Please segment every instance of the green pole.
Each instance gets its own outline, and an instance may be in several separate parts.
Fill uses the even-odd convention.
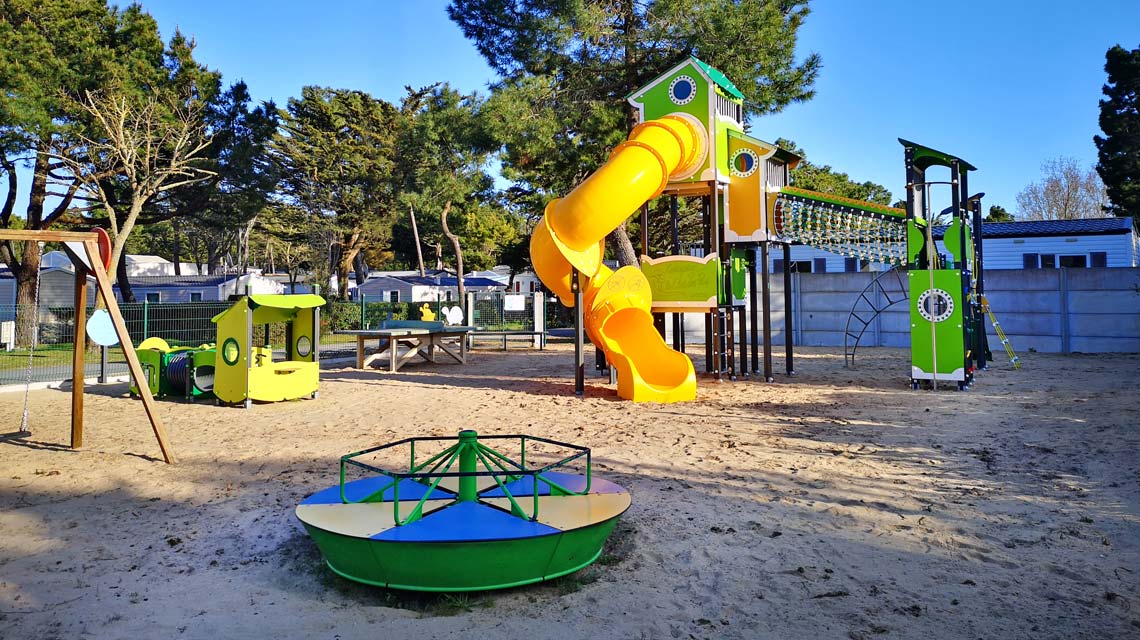
[[[360,329],[367,329],[366,318],[366,305],[365,301],[366,295],[361,292],[360,299]]]
[[[477,432],[473,430],[464,430],[459,433],[460,452],[459,459],[459,472],[464,473],[474,473],[477,469],[476,465],[477,457],[476,449],[477,445]],[[458,500],[462,502],[468,502],[477,500],[476,477],[470,476],[459,478],[459,495]]]
[[[143,307],[143,338],[144,340],[149,337],[148,334],[148,317],[149,301],[144,298]]]

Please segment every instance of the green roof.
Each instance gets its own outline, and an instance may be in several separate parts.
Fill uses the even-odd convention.
[[[976,170],[976,167],[963,159],[898,137],[898,141],[905,147],[914,149],[915,164],[919,169],[924,170],[934,165],[950,167],[953,161],[958,161],[962,170],[965,171]]]
[[[306,309],[319,307],[325,304],[323,297],[315,294],[254,294],[244,297],[211,319],[216,324],[222,317],[236,309],[249,309],[254,315],[252,321],[259,324],[264,323],[281,322],[290,320],[295,316],[298,309]]]
[[[694,56],[690,56],[693,62],[699,66],[709,77],[715,83],[731,95],[743,101],[745,97],[735,85],[721,72],[715,68],[699,59]]]

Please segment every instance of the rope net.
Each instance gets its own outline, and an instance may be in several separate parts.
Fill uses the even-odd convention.
[[[906,266],[906,233],[905,214],[902,210],[785,186],[776,196],[773,211],[772,227],[781,241],[800,243],[848,257],[895,266]]]

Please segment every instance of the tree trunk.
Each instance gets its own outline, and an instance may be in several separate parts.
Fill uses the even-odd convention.
[[[353,271],[355,274],[356,283],[358,287],[362,285],[367,281],[368,277],[369,268],[365,260],[363,252],[358,252],[354,258],[353,263]]]
[[[16,345],[21,346],[31,347],[38,322],[38,305],[36,304],[38,283],[37,278],[41,262],[41,249],[38,243],[34,241],[24,241],[22,256],[19,269],[14,269],[13,273],[17,286],[16,302],[17,306],[16,321]]]
[[[117,284],[120,290],[120,297],[124,303],[132,303],[136,302],[129,280],[127,270],[127,262],[125,258],[119,261],[119,263],[116,267]]]
[[[442,249],[442,244],[439,240],[435,244],[436,259],[436,263],[435,270],[440,272],[443,268]]]
[[[176,277],[181,276],[181,253],[180,230],[180,225],[179,218],[175,217],[172,222],[173,234],[173,251],[174,273]]]
[[[447,218],[452,204],[449,200],[445,205],[441,213],[441,222],[443,231],[446,237],[450,240],[456,255],[457,287],[459,307],[466,311],[466,293],[464,281],[464,273],[462,252],[459,237],[451,232],[448,227]]]
[[[336,262],[336,273],[338,285],[337,297],[341,300],[347,299],[348,289],[348,274],[354,263],[355,258],[363,246],[361,229],[353,229],[351,233],[343,234],[338,258]]]
[[[425,277],[426,273],[424,263],[416,219],[413,208],[409,206],[409,211],[416,250],[418,267],[421,277]]]
[[[638,257],[626,230],[624,223],[617,227],[608,235],[608,239],[618,260],[620,266],[638,265]]]

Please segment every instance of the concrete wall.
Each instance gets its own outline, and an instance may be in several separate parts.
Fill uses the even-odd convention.
[[[1110,268],[1106,269],[994,270],[985,273],[986,294],[996,317],[1016,351],[1066,352],[1140,352],[1140,268]],[[798,274],[792,277],[793,341],[796,345],[842,347],[852,307],[876,273]],[[903,300],[873,319],[859,342],[860,348],[870,346],[910,347],[909,305]],[[772,275],[772,333],[774,344],[784,344],[785,331],[782,274]],[[888,273],[881,289],[868,294],[880,304],[888,296],[895,301],[904,295],[898,280]],[[702,344],[704,329],[703,316],[688,313],[685,326],[687,343]],[[990,323],[986,322],[992,352],[999,363],[1004,357],[1002,347]]]

